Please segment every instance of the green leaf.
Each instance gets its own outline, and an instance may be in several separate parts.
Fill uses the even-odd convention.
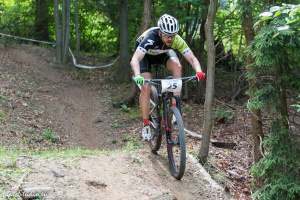
[[[253,27],[256,28],[264,21],[258,20],[258,21],[254,23]]]
[[[300,22],[300,18],[295,18],[297,19],[289,20],[288,18],[287,23],[287,24],[291,24],[295,23]]]
[[[274,17],[279,17],[282,13],[280,10],[278,11],[274,14]]]
[[[273,39],[277,37],[280,33],[278,31],[276,34],[274,34],[273,38],[272,36]]]

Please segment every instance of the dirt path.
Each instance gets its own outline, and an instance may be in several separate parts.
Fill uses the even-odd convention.
[[[186,174],[180,182],[170,176],[167,167],[166,158],[162,156],[154,156],[145,150],[141,150],[133,153],[115,152],[110,154],[83,158],[74,160],[70,164],[64,160],[50,160],[34,159],[23,161],[23,164],[30,161],[32,170],[23,185],[24,188],[30,188],[35,187],[48,188],[47,193],[47,199],[76,199],[103,200],[120,199],[132,200],[137,199],[146,200],[150,199],[161,200],[185,199],[190,200],[209,200],[228,199],[223,192],[221,188],[217,185],[206,175],[204,175],[202,169],[193,160],[189,160]]]
[[[194,160],[189,160],[183,181],[177,181],[169,175],[165,156],[155,156],[150,154],[146,145],[137,151],[125,152],[121,150],[124,146],[124,133],[131,132],[135,137],[138,130],[132,131],[137,124],[135,120],[128,119],[111,107],[111,97],[119,91],[105,82],[104,77],[105,72],[83,72],[70,67],[64,67],[53,64],[53,55],[49,50],[30,46],[21,47],[0,47],[0,73],[1,95],[8,99],[1,106],[7,115],[5,122],[1,124],[1,145],[7,146],[30,147],[38,145],[43,146],[49,144],[42,139],[41,131],[50,126],[60,137],[59,146],[81,146],[93,149],[109,150],[109,154],[79,158],[74,160],[68,166],[63,159],[21,158],[18,167],[30,167],[30,173],[23,182],[23,187],[44,186],[51,188],[51,190],[45,199],[162,199],[201,199],[205,200],[228,199],[222,189],[218,186],[204,173],[202,168]]]

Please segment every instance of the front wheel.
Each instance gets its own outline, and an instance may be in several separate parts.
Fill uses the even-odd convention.
[[[167,148],[168,156],[170,171],[172,176],[179,180],[183,177],[186,165],[186,149],[185,138],[184,127],[182,117],[179,110],[175,107],[171,107],[168,112],[167,118],[168,126],[166,137],[167,143]]]

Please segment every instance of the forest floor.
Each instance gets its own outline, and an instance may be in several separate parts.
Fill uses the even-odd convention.
[[[216,105],[225,115],[230,108],[229,116],[216,122],[212,138],[218,141],[234,142],[237,146],[228,149],[220,148],[211,145],[208,164],[204,166],[210,175],[195,160],[192,155],[196,155],[200,145],[200,141],[194,138],[187,137],[187,143],[189,155],[186,172],[182,180],[178,181],[171,177],[168,171],[166,152],[162,149],[157,156],[150,153],[148,145],[140,140],[141,123],[138,108],[113,108],[113,102],[127,95],[129,89],[128,85],[111,84],[108,80],[111,72],[107,70],[80,70],[70,66],[63,66],[54,64],[54,55],[53,50],[30,45],[2,46],[0,48],[0,184],[0,199],[6,195],[11,196],[17,195],[20,190],[26,193],[27,189],[42,188],[46,195],[44,199],[177,199],[205,199],[209,200],[222,199],[250,199],[250,180],[249,169],[252,163],[249,129],[248,115],[243,106],[227,106],[220,103]],[[188,101],[184,103],[183,109],[185,125],[188,129],[201,134],[203,118],[203,106]]]

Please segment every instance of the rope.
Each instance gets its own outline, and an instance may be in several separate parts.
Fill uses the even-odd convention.
[[[55,43],[51,42],[43,41],[32,39],[21,37],[7,34],[1,33],[0,34],[2,36],[9,37],[22,40],[34,42],[40,43],[47,44],[54,46],[56,45]]]
[[[78,68],[87,69],[92,69],[103,68],[107,68],[113,66],[119,58],[119,56],[112,61],[112,63],[107,64],[99,66],[90,66],[86,65],[78,64],[74,55],[71,49],[69,47],[69,51],[72,57],[73,63],[74,66]]]
[[[70,48],[69,47],[69,51],[72,57],[73,63],[74,66],[79,68],[86,69],[92,69],[103,68],[107,68],[113,66],[119,58],[119,56],[112,61],[112,63],[107,64],[99,66],[88,66],[86,65],[78,64],[74,55]],[[51,45],[54,47],[55,45],[56,47],[56,43],[46,41],[42,41],[28,38],[17,36],[1,33],[0,32],[0,36],[13,38],[16,39],[28,41],[40,43]]]

